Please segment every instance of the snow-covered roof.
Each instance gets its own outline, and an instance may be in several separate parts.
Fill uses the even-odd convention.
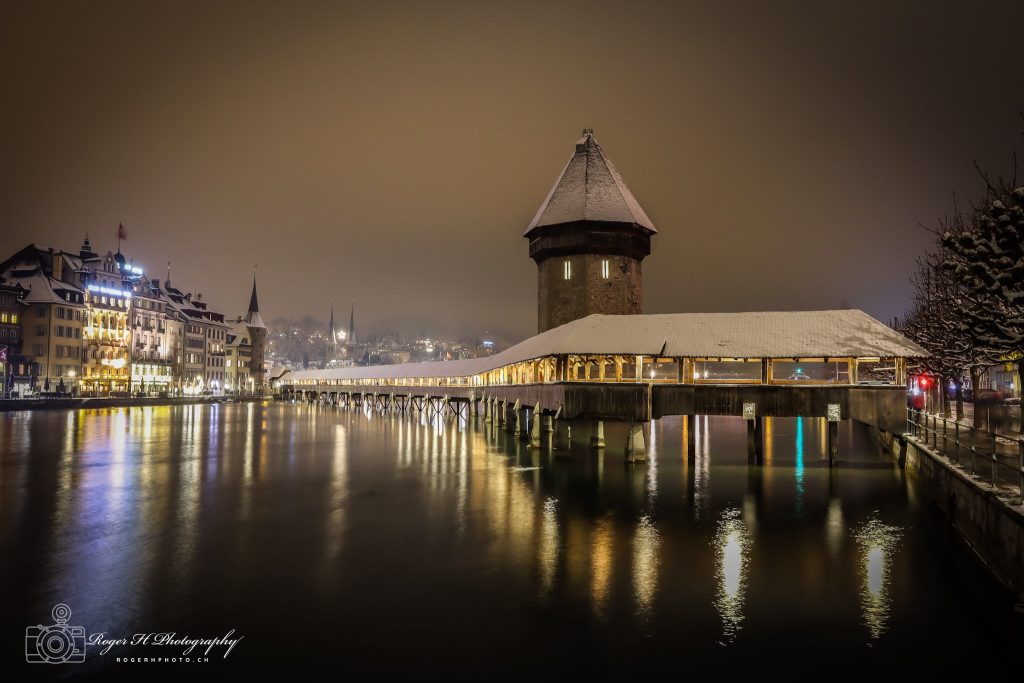
[[[266,374],[269,380],[273,380],[278,378],[284,374],[289,371],[289,367],[282,365],[278,366],[274,366],[268,369]]]
[[[25,276],[9,275],[9,279],[19,284],[28,291],[23,300],[28,303],[69,303],[66,298],[54,290],[62,290],[79,294],[83,293],[81,289],[73,285],[49,277],[38,268],[33,274]]]
[[[574,321],[532,337],[494,356],[462,360],[298,371],[290,372],[287,379],[368,379],[410,377],[447,377],[470,376],[519,362],[548,356],[572,354],[610,354],[708,358],[922,357],[928,355],[925,350],[879,321],[859,310],[829,310],[825,311],[725,313],[694,313],[639,315],[593,315]]]
[[[575,152],[563,169],[557,181],[531,222],[525,234],[539,227],[579,221],[596,221],[634,224],[651,232],[656,232],[653,223],[640,206],[609,159],[594,138],[592,131],[586,129],[582,138],[575,143]]]

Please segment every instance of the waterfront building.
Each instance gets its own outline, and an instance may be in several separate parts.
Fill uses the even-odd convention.
[[[84,394],[93,396],[126,395],[131,392],[131,359],[132,332],[129,322],[132,311],[133,288],[125,273],[125,258],[119,249],[116,253],[107,252],[103,257],[93,258],[87,237],[82,249],[83,254],[90,252],[89,258],[82,258],[78,273],[84,290],[88,313],[83,333],[84,349],[84,372],[81,378],[81,389]]]
[[[62,393],[101,396],[146,393],[188,394],[219,393],[226,387],[228,334],[234,329],[245,332],[235,337],[233,386],[247,385],[258,392],[264,381],[268,331],[259,313],[254,281],[249,313],[235,321],[240,327],[225,321],[224,314],[211,309],[201,296],[183,292],[171,285],[169,268],[166,282],[147,277],[142,268],[128,261],[121,250],[100,255],[86,236],[77,254],[29,245],[0,264],[0,394]]]
[[[88,310],[86,300],[86,292],[81,285],[80,272],[83,266],[77,256],[53,249],[45,250],[29,245],[0,264],[0,275],[8,283],[25,291],[22,301],[25,307],[20,315],[21,337],[21,358],[18,364],[21,377],[36,370],[38,376],[34,391],[46,393],[75,393],[83,370],[83,339]],[[20,395],[32,390],[30,386],[26,390],[23,380],[18,382]]]
[[[134,311],[131,322],[132,342],[131,378],[133,391],[146,394],[175,394],[180,388],[185,339],[184,332],[187,317],[173,303],[162,288],[159,279],[140,277],[134,284]]]
[[[34,388],[38,369],[35,362],[22,355],[22,322],[27,305],[24,299],[26,292],[19,284],[8,284],[0,281],[0,397],[8,397],[31,392]]]
[[[223,391],[226,356],[226,337],[230,326],[226,323],[224,314],[209,309],[207,303],[202,301],[202,295],[198,294],[191,302],[191,308],[184,311],[190,318],[193,334],[203,337],[202,358],[202,381],[200,386],[211,393],[218,394]]]
[[[169,279],[165,286],[165,292],[173,307],[184,316],[183,329],[183,356],[178,390],[185,395],[194,395],[208,393],[219,393],[224,390],[227,334],[230,326],[225,320],[224,314],[211,310],[200,294],[185,293],[170,285]]]
[[[252,361],[252,345],[249,331],[243,318],[238,318],[232,323],[227,335],[226,346],[225,391],[234,394],[251,394],[256,392],[252,373],[250,369]]]
[[[529,254],[538,267],[538,333],[593,314],[638,314],[643,312],[642,260],[650,253],[650,238],[657,231],[593,136],[593,130],[585,129],[570,159],[523,235],[529,239]]]

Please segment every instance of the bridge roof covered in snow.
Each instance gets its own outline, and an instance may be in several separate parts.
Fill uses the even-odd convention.
[[[286,379],[364,379],[418,377],[456,377],[471,376],[516,363],[549,356],[570,355],[634,355],[700,358],[776,358],[923,357],[928,355],[926,351],[886,325],[859,310],[828,310],[793,312],[692,313],[641,315],[592,315],[541,333],[490,357],[450,361],[295,371],[287,374]]]

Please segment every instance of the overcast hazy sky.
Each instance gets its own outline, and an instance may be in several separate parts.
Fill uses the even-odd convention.
[[[967,199],[981,190],[972,162],[1003,172],[1021,138],[1024,82],[1020,41],[1024,4],[855,3],[453,2],[91,2],[5,2],[0,20],[0,131],[0,249],[5,255],[29,242],[75,250],[86,231],[102,249],[114,246],[118,221],[128,229],[127,253],[151,271],[172,260],[175,284],[203,295],[228,314],[245,309],[253,263],[260,263],[261,304],[266,316],[313,314],[325,318],[332,300],[344,311],[353,298],[363,324],[423,315],[456,326],[503,327],[526,336],[536,325],[536,275],[522,232],[554,181],[582,127],[591,127],[659,231],[644,266],[646,312],[857,307],[883,319],[906,306],[908,271],[927,238],[917,223],[933,222],[951,208],[953,192]]]

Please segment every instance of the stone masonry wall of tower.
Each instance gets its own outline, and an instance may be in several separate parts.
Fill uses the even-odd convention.
[[[570,256],[550,257],[538,264],[538,331],[542,332],[590,314],[640,314],[643,308],[642,265],[639,260],[619,255],[575,254]],[[566,279],[566,261],[570,264],[570,277]]]

